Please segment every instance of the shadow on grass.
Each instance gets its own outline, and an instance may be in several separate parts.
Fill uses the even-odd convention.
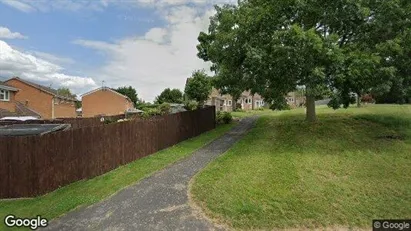
[[[245,229],[301,228],[303,229],[340,227],[345,228],[369,228],[370,221],[379,217],[400,218],[404,216],[411,216],[411,209],[403,205],[411,204],[411,152],[410,137],[411,123],[404,117],[386,114],[359,113],[353,110],[353,113],[319,113],[317,123],[308,123],[304,121],[304,115],[289,113],[261,116],[255,128],[243,139],[224,155],[211,164],[196,177],[192,190],[194,199],[203,206],[208,215],[236,228]]]

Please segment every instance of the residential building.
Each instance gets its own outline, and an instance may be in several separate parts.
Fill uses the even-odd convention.
[[[302,96],[300,95],[296,92],[291,92],[289,93],[288,94],[286,98],[287,102],[287,104],[292,108],[296,108],[304,106],[306,101],[305,96]]]
[[[231,95],[227,94],[222,95],[217,89],[213,88],[208,100],[206,101],[206,105],[212,105],[216,106],[216,110],[219,111],[232,111],[233,99]],[[237,108],[239,109],[246,110],[250,110],[257,109],[263,107],[264,107],[265,103],[262,97],[258,94],[256,94],[252,95],[250,91],[244,91],[240,96],[238,100],[237,101]]]
[[[67,97],[59,95],[57,90],[47,87],[25,80],[18,77],[14,77],[4,82],[8,85],[17,89],[18,89],[14,97],[17,106],[24,109],[21,110],[28,110],[38,115],[43,119],[65,118],[76,117],[75,105],[76,99],[71,97]]]
[[[36,112],[30,109],[21,103],[17,101],[16,100],[16,95],[19,91],[20,90],[7,84],[2,82],[0,82],[0,118],[9,117],[19,117],[26,116],[34,118],[40,118],[40,115]]]
[[[82,95],[82,117],[88,117],[103,116],[101,115],[108,116],[115,115],[124,114],[128,111],[132,111],[134,109],[134,105],[130,98],[111,89],[107,87],[101,87],[86,93]]]
[[[16,111],[15,106],[15,95],[18,91],[18,89],[8,85],[6,83],[0,82],[0,110],[9,112],[13,113]]]
[[[252,95],[250,91],[244,91],[239,98],[237,102],[237,108],[244,110],[253,110],[261,108],[267,105],[259,94]],[[233,101],[232,96],[227,94],[222,96],[217,89],[213,88],[208,100],[206,101],[206,105],[212,105],[216,106],[216,111],[232,111],[232,107]],[[287,104],[292,108],[296,108],[305,105],[305,97],[299,95],[295,92],[291,92],[286,96]]]

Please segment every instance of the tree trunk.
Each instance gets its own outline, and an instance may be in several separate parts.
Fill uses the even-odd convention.
[[[306,121],[310,122],[314,122],[317,121],[316,113],[315,102],[315,97],[313,96],[308,96],[307,94],[306,99]]]
[[[360,96],[361,94],[360,93],[356,93],[357,95],[357,107],[360,108],[361,106],[361,100]]]

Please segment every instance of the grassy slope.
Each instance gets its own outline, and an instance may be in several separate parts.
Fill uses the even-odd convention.
[[[37,215],[50,219],[57,217],[79,206],[86,206],[97,202],[113,194],[119,190],[142,179],[167,166],[183,158],[188,156],[194,151],[222,135],[234,125],[222,125],[211,131],[194,138],[182,142],[174,146],[144,158],[135,161],[102,175],[89,180],[85,180],[74,183],[40,197],[32,199],[10,200],[0,200],[0,218],[3,219],[8,214],[13,214],[19,217],[34,217]],[[5,229],[4,222],[0,222],[0,230]]]
[[[324,108],[318,109],[320,123],[306,124],[302,109],[262,116],[253,130],[227,153],[211,164],[196,177],[191,191],[195,201],[200,204],[208,215],[237,229],[249,229],[253,228],[266,229],[278,228],[351,227],[370,228],[371,220],[379,218],[402,218],[411,217],[411,118],[411,106],[369,106],[360,109],[356,108],[334,111]],[[396,140],[381,138],[383,135],[401,138]]]

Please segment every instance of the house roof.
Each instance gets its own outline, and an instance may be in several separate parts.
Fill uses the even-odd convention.
[[[95,89],[86,93],[80,96],[83,97],[89,95],[101,90],[106,90],[121,96],[128,100],[128,101],[132,102],[130,98],[110,88],[106,87],[102,87]]]
[[[41,115],[37,112],[27,107],[23,104],[20,102],[16,101],[15,104],[16,113],[19,115],[30,116],[34,117],[41,118]]]
[[[28,116],[32,117],[41,118],[40,114],[29,108],[25,106],[21,103],[16,101],[15,103],[14,101],[15,107],[15,111],[13,112],[9,111],[5,109],[0,108],[0,118],[12,116]]]
[[[0,118],[11,116],[16,116],[16,113],[15,112],[11,112],[5,109],[0,108]]]
[[[12,91],[18,91],[18,89],[14,87],[10,86],[7,84],[1,81],[0,82],[0,89]]]
[[[18,77],[14,77],[10,79],[6,81],[6,82],[14,79],[24,83],[40,90],[49,94],[50,94],[55,97],[71,101],[78,101],[78,100],[72,97],[68,97],[60,95],[59,95],[57,90],[52,88],[48,87],[35,83],[25,80],[22,79]]]

